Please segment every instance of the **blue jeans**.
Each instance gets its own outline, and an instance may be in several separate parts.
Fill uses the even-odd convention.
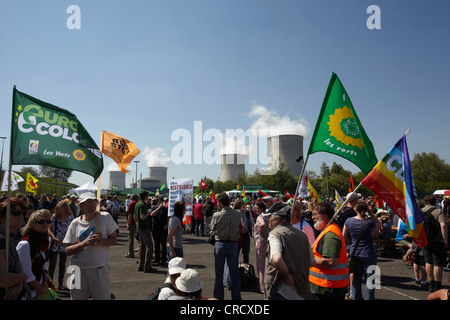
[[[238,266],[238,242],[224,242],[216,241],[215,246],[214,252],[215,260],[215,274],[214,297],[220,300],[224,300],[224,288],[223,283],[224,269],[225,261],[229,269],[230,276],[231,282],[231,292],[232,300],[241,300],[241,292],[239,275]]]
[[[376,259],[372,259],[357,257],[355,257],[354,277],[352,283],[352,300],[363,300],[362,291],[362,284],[366,285],[365,286],[364,293],[364,300],[374,300],[375,288],[370,288],[367,285],[367,279],[373,274],[368,274],[367,270],[369,266],[378,264]]]

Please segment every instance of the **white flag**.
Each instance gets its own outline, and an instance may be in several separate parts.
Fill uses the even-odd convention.
[[[306,174],[306,170],[305,170],[302,177],[301,183],[299,187],[298,193],[299,197],[301,197],[305,198],[309,196],[310,196],[308,189],[308,179]]]
[[[336,207],[336,209],[338,209],[343,205],[344,201],[335,188]]]
[[[18,174],[14,172],[13,171],[11,176],[12,178],[11,191],[18,190],[19,188],[18,183],[24,181],[24,179]],[[8,191],[8,182],[9,172],[7,169],[4,173],[3,179],[0,192],[1,191]]]

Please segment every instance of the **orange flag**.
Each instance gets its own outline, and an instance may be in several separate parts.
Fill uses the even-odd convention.
[[[350,180],[348,188],[348,191],[349,193],[354,191],[355,187],[354,188],[354,183],[352,174],[351,172]]]
[[[115,134],[104,131],[102,131],[101,146],[101,152],[115,161],[118,165],[121,172],[126,173],[130,171],[126,169],[131,162],[141,151],[130,141],[122,137]]]

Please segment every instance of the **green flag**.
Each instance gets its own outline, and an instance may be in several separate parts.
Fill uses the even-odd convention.
[[[103,169],[103,159],[99,148],[95,142],[79,121],[75,115],[68,111],[37,99],[19,91],[14,88],[13,93],[11,160],[11,165],[42,165],[83,172],[93,177],[95,181],[100,175]]]
[[[319,116],[309,148],[308,155],[319,151],[332,153],[342,157],[350,161],[360,168],[363,173],[368,174],[378,162],[373,146],[362,126],[348,95],[339,79],[335,73],[333,73],[329,84],[326,93]]]

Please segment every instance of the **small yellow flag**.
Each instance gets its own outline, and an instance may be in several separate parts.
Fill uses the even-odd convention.
[[[35,195],[37,191],[38,187],[37,182],[40,180],[38,180],[31,175],[32,174],[27,173],[26,186],[26,192],[30,192],[34,194]]]
[[[131,162],[141,151],[130,141],[118,135],[104,131],[102,131],[101,148],[101,152],[115,161],[118,165],[121,172],[126,173],[130,171],[126,169]]]
[[[314,197],[317,198],[318,202],[321,202],[321,200],[316,190],[312,185],[308,179],[308,189],[309,193],[312,198]]]

